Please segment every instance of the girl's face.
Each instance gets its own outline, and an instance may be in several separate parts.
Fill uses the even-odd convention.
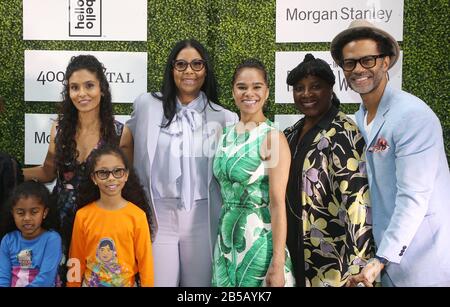
[[[192,64],[187,65],[186,69],[181,71],[177,69],[178,65],[174,64],[173,72],[174,80],[179,96],[198,96],[199,93],[205,81],[206,73],[206,67],[204,63],[202,68],[200,62],[203,60],[200,54],[195,48],[191,47],[186,47],[179,52],[174,62],[179,62],[184,61]],[[192,65],[196,70],[192,69]]]
[[[95,73],[93,73],[86,69],[81,69],[72,73],[68,81],[69,91],[69,95],[72,101],[72,102],[79,112],[89,112],[93,110],[100,110],[100,103],[102,94],[101,90],[100,83]]]
[[[246,114],[249,115],[261,112],[269,95],[269,89],[264,79],[264,76],[262,71],[256,68],[242,68],[236,76],[233,86],[233,97],[237,106],[242,114]]]
[[[109,245],[105,245],[105,246],[100,247],[99,252],[99,256],[100,260],[104,262],[108,262],[112,260],[114,255],[114,251],[110,249]]]
[[[22,234],[23,237],[28,240],[34,239],[44,232],[44,230],[41,226],[42,222],[46,217],[48,213],[48,208],[35,197],[28,197],[24,198],[20,198],[16,203],[12,209],[12,213],[16,226]]]
[[[93,181],[99,188],[101,195],[114,196],[121,195],[121,192],[128,178],[128,171],[125,166],[121,158],[116,155],[112,154],[106,154],[101,156],[100,156],[96,163],[94,171],[91,177]]]

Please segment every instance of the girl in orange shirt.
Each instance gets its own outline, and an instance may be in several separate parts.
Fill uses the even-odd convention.
[[[154,282],[153,262],[149,222],[151,215],[148,203],[143,190],[134,173],[129,167],[128,162],[120,149],[108,146],[104,146],[94,151],[87,165],[87,170],[91,180],[81,185],[79,195],[79,208],[76,214],[69,255],[67,279],[69,287],[83,286],[94,287],[121,287],[134,286],[138,284],[142,286],[153,286]],[[139,283],[135,278],[138,273]]]

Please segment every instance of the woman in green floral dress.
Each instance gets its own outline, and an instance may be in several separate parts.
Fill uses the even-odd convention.
[[[290,286],[295,285],[291,262],[286,246],[286,234],[287,230],[285,204],[285,195],[290,163],[290,151],[286,139],[263,114],[263,107],[269,95],[267,73],[262,63],[256,60],[251,59],[245,61],[236,68],[233,78],[233,96],[240,111],[241,119],[239,123],[225,129],[219,144],[213,166],[214,173],[221,187],[223,203],[219,225],[218,237],[214,252],[212,286],[248,287],[269,286]]]

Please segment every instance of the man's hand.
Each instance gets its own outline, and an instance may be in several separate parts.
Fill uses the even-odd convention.
[[[358,275],[350,276],[346,284],[346,287],[356,287],[359,283],[363,283],[365,287],[373,287],[373,283],[384,267],[384,266],[377,258],[372,258],[362,270]]]

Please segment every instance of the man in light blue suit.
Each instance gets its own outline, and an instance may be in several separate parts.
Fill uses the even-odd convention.
[[[375,258],[370,260],[360,273],[350,278],[347,285],[354,286],[362,283],[366,286],[370,286],[382,271],[382,286],[450,286],[450,174],[444,148],[442,130],[439,120],[430,108],[420,99],[410,94],[392,87],[388,83],[387,71],[397,62],[400,50],[397,41],[388,33],[363,20],[356,20],[351,23],[349,27],[334,38],[331,44],[331,52],[334,60],[344,71],[347,81],[352,89],[360,94],[363,102],[355,117],[366,142],[366,151],[367,167],[373,216],[373,233],[377,249]]]

